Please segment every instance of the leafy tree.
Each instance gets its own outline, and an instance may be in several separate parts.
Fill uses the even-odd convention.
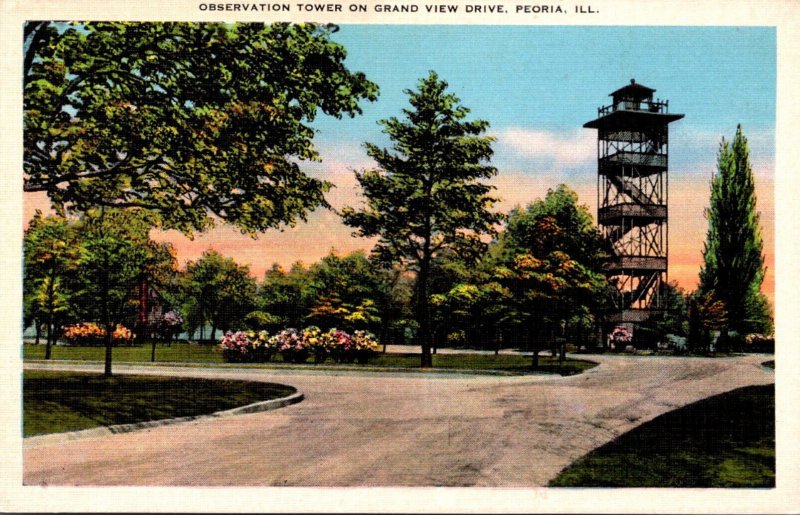
[[[266,313],[275,318],[270,326],[274,329],[289,327],[300,327],[304,323],[304,319],[314,300],[316,293],[316,289],[312,287],[312,277],[308,269],[301,263],[297,262],[287,272],[276,263],[265,274],[263,282],[259,286],[257,295],[258,299],[259,310]]]
[[[729,313],[724,302],[715,298],[713,292],[702,293],[698,291],[689,298],[688,309],[688,323],[689,329],[688,340],[690,345],[696,350],[709,350],[711,343],[711,330],[723,330],[729,323]]]
[[[703,253],[704,263],[701,269],[699,291],[701,295],[709,294],[723,303],[728,315],[728,327],[742,334],[757,332],[769,333],[773,329],[769,304],[761,290],[765,272],[762,235],[756,204],[754,180],[749,159],[749,146],[740,125],[737,130],[732,143],[722,139],[717,158],[717,172],[712,179],[710,205],[706,211],[709,227]]]
[[[365,329],[376,330],[381,320],[378,314],[379,306],[386,304],[385,289],[381,283],[384,278],[375,264],[369,261],[364,252],[356,251],[341,257],[333,251],[309,268],[313,301],[306,318],[310,322],[325,328],[337,326],[347,329]]]
[[[463,339],[462,343],[473,347],[492,348],[498,353],[501,342],[498,332],[502,327],[510,291],[498,282],[498,278],[493,275],[496,264],[490,255],[483,255],[477,263],[465,261],[456,253],[444,251],[434,260],[430,278],[430,286],[435,335],[434,344],[438,346],[444,343],[456,343],[459,339]]]
[[[191,300],[189,312],[199,320],[201,327],[207,323],[211,325],[210,340],[216,340],[216,329],[225,331],[243,323],[247,315],[252,312],[256,304],[257,283],[250,274],[249,267],[237,264],[233,259],[224,257],[215,250],[208,250],[196,261],[189,261],[186,266],[186,273],[182,276],[184,297]],[[204,334],[201,328],[201,340]]]
[[[76,276],[81,288],[74,298],[74,302],[79,308],[79,314],[84,319],[99,320],[105,331],[105,360],[104,375],[112,376],[112,334],[118,324],[127,323],[132,326],[138,312],[139,300],[136,294],[143,276],[158,269],[176,269],[174,251],[169,250],[166,245],[154,243],[148,236],[152,225],[151,215],[141,210],[101,209],[87,212],[80,220],[77,228],[80,238],[80,254]]]
[[[320,159],[312,143],[314,131],[310,124],[319,113],[337,117],[360,114],[359,101],[377,98],[377,86],[344,66],[345,48],[329,39],[335,28],[308,24],[212,23],[30,22],[25,25],[24,88],[24,191],[45,191],[59,212],[69,209],[80,212],[99,206],[143,208],[159,214],[159,224],[186,232],[208,228],[214,218],[235,224],[248,234],[295,222],[311,209],[326,204],[323,196],[330,184],[305,175],[297,161]]]
[[[38,210],[30,222],[23,239],[24,257],[24,302],[28,318],[36,327],[38,336],[40,323],[45,323],[47,328],[45,359],[50,359],[51,349],[58,335],[58,328],[68,313],[72,292],[66,284],[66,276],[74,270],[77,257],[75,246],[75,231],[66,218],[55,216],[44,216]]]
[[[640,324],[634,334],[634,344],[638,349],[647,346],[653,346],[658,342],[663,342],[667,334],[678,336],[687,336],[689,328],[688,323],[690,297],[676,282],[662,283],[659,295],[661,302],[661,310],[653,314],[645,321]]]
[[[450,248],[469,256],[478,257],[486,246],[479,236],[495,233],[494,225],[503,218],[489,210],[495,200],[487,194],[494,188],[479,181],[496,175],[496,169],[488,164],[492,151],[492,137],[483,134],[488,127],[488,122],[481,120],[467,121],[468,109],[460,105],[458,97],[446,91],[448,85],[433,72],[419,82],[418,91],[406,90],[412,109],[403,109],[404,119],[392,118],[381,122],[393,143],[390,150],[366,143],[367,154],[377,162],[378,168],[355,173],[366,198],[366,205],[361,209],[345,208],[342,213],[345,223],[358,229],[357,235],[380,237],[372,252],[384,263],[399,263],[416,273],[415,294],[415,312],[422,348],[421,366],[430,368],[432,341],[429,282],[431,264],[438,252]]]
[[[512,298],[508,318],[517,324],[534,351],[532,367],[538,366],[538,352],[545,342],[553,343],[558,332],[564,334],[571,324],[583,329],[593,321],[595,314],[603,309],[608,287],[602,268],[610,253],[607,245],[595,227],[587,207],[578,203],[578,195],[564,184],[553,190],[549,190],[544,199],[533,202],[523,210],[517,209],[510,214],[506,229],[500,236],[493,252],[497,257],[498,263],[497,275],[510,290]]]

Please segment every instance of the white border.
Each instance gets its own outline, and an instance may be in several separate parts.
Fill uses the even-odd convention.
[[[797,201],[800,148],[796,126],[800,119],[800,57],[800,3],[790,0],[716,0],[704,2],[679,0],[610,0],[533,2],[500,0],[473,3],[462,0],[360,0],[368,5],[383,4],[467,3],[504,4],[512,11],[515,4],[563,5],[569,10],[576,4],[590,5],[599,14],[460,16],[424,13],[401,15],[352,15],[347,12],[331,15],[212,12],[199,10],[200,1],[0,0],[0,79],[3,85],[0,100],[0,241],[4,242],[0,255],[3,306],[0,310],[0,421],[0,511],[122,511],[135,512],[176,511],[230,512],[526,512],[775,513],[800,512],[798,445],[800,428],[797,405],[800,384],[798,370],[799,323],[798,287],[800,246]],[[777,488],[768,490],[623,489],[363,488],[325,489],[303,488],[102,488],[22,487],[22,447],[20,437],[20,372],[21,280],[20,275],[22,227],[21,116],[22,22],[47,19],[255,21],[314,21],[339,23],[504,24],[581,25],[684,25],[777,26],[778,81],[775,192],[777,367]],[[328,0],[347,5],[349,0]]]

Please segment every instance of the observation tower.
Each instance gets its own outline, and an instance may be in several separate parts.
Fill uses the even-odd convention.
[[[614,254],[606,270],[609,281],[615,288],[613,313],[609,314],[608,321],[616,324],[644,322],[650,315],[662,309],[660,294],[668,272],[668,125],[685,115],[668,113],[668,101],[653,100],[654,89],[638,84],[632,79],[629,84],[611,93],[612,104],[598,109],[598,117],[583,126],[598,130],[598,209],[597,218],[601,232],[613,247]]]

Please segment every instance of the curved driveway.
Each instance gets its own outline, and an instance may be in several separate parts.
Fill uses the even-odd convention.
[[[563,468],[582,455],[655,416],[700,399],[741,386],[774,382],[773,373],[759,366],[765,356],[711,359],[702,358],[591,356],[602,365],[576,377],[534,376],[503,377],[412,374],[381,374],[198,368],[116,366],[116,372],[252,379],[290,384],[306,394],[304,402],[274,411],[167,426],[127,433],[40,446],[30,439],[24,445],[24,483],[57,485],[318,486],[543,486]],[[61,365],[57,368],[85,369],[98,367]]]

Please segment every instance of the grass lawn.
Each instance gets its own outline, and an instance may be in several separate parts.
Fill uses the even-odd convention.
[[[775,487],[775,419],[774,384],[742,388],[703,400],[661,416],[623,435],[606,445],[597,449],[568,467],[551,482],[549,486],[611,487]]]
[[[476,373],[483,371],[499,372],[509,374],[523,374],[530,373],[531,357],[516,355],[468,354],[436,354],[432,356],[434,368],[449,371],[459,370]],[[156,353],[156,362],[165,363],[184,363],[219,364],[223,363],[222,354],[216,350],[216,346],[175,343],[170,346],[158,345]],[[420,368],[420,354],[376,353],[365,366],[351,365],[347,368],[365,368],[387,370]],[[52,349],[52,360],[104,361],[104,349],[100,347],[79,347],[57,346]],[[542,356],[539,360],[539,368],[536,373],[545,373],[573,375],[597,365],[592,362],[583,360],[567,359],[560,370],[557,359]],[[113,352],[114,362],[149,362],[151,349],[149,345],[131,347],[116,347]],[[331,361],[319,365],[296,365],[284,364],[280,357],[276,357],[274,363],[268,364],[238,366],[310,368],[333,369],[341,367]],[[45,346],[25,344],[23,348],[23,358],[27,360],[44,359]]]
[[[174,343],[169,346],[158,344],[156,350],[156,362],[223,363],[222,356],[215,345],[191,345],[184,343]],[[105,347],[53,346],[51,350],[51,360],[75,360],[104,361]],[[140,346],[124,347],[114,347],[113,356],[114,361],[150,362],[152,347],[148,344]],[[45,345],[24,344],[23,349],[23,359],[44,359],[45,353]]]
[[[23,377],[23,436],[79,430],[96,427],[206,414],[275,398],[285,397],[296,392],[295,388],[279,384],[225,380],[139,376],[115,376],[107,380],[100,374],[45,371],[25,371]]]

